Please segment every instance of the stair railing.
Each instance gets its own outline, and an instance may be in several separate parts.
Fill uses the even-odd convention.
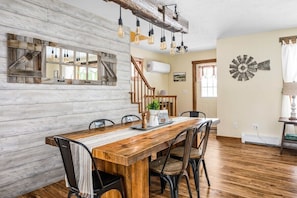
[[[147,107],[149,103],[156,99],[160,102],[160,105],[161,109],[168,109],[168,114],[171,116],[176,116],[177,114],[176,106],[177,102],[177,96],[171,95],[165,95],[167,96],[159,95],[155,95],[155,88],[150,86],[142,71],[133,57],[131,55],[131,62],[134,66],[134,75],[131,81],[131,103],[134,104],[138,104],[139,109],[139,113],[144,113],[147,111]]]
[[[143,113],[146,112],[146,108],[148,104],[148,101],[146,100],[146,96],[149,95],[155,96],[155,88],[150,86],[147,80],[143,74],[143,73],[136,62],[134,58],[131,55],[131,62],[134,66],[134,76],[132,80],[131,86],[131,93],[130,91],[131,97],[131,103],[134,104],[138,104],[139,106],[139,113]]]

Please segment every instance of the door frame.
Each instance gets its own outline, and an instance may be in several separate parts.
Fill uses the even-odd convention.
[[[192,97],[193,95],[192,102],[193,110],[196,111],[197,109],[197,69],[196,65],[199,64],[215,62],[216,64],[216,59],[208,59],[204,60],[192,61]]]

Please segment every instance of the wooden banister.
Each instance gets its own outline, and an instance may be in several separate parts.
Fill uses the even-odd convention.
[[[155,99],[159,101],[160,103],[161,109],[168,109],[168,112],[170,116],[175,116],[177,115],[176,104],[176,100],[177,96],[172,96],[168,95],[164,96],[159,95],[155,95],[155,88],[150,86],[142,71],[133,57],[131,55],[131,63],[133,64],[134,68],[134,77],[132,78],[131,89],[131,103],[134,104],[138,104],[139,109],[139,113],[145,113],[147,110],[147,105]]]
[[[135,104],[136,102],[139,106],[139,113],[144,113],[146,110],[147,102],[145,99],[145,95],[155,95],[155,88],[150,86],[150,85],[145,77],[142,72],[134,58],[131,55],[131,62],[134,66],[135,71],[136,70],[134,78],[133,78],[131,90],[132,90],[131,95],[131,102]]]
[[[147,80],[143,74],[143,73],[140,69],[133,57],[131,55],[131,61],[135,67],[136,71],[137,69],[138,74],[141,78],[145,84],[148,88],[148,89],[155,90],[155,88],[150,86]]]

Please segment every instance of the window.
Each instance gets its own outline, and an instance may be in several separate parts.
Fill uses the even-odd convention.
[[[217,97],[217,69],[216,65],[200,65],[199,68],[201,84],[201,97]]]

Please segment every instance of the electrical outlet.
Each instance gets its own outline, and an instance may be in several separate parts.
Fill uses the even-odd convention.
[[[257,123],[253,123],[252,126],[253,130],[258,130],[259,126]]]

